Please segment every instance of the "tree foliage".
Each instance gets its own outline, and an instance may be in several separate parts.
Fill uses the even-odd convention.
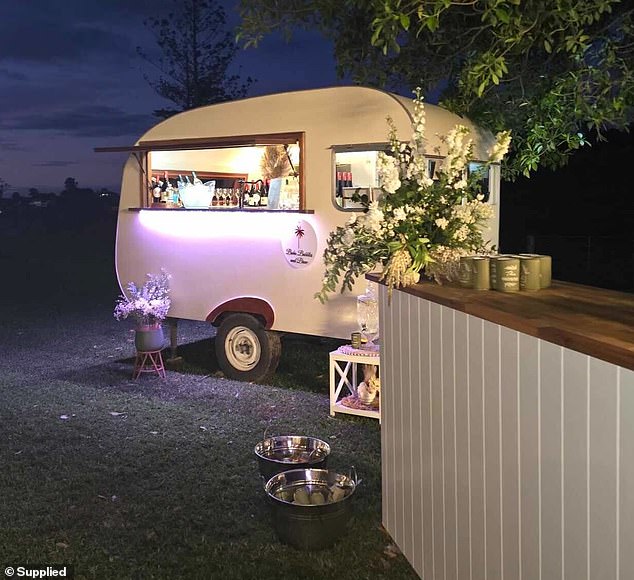
[[[166,118],[178,112],[205,105],[244,97],[253,81],[249,76],[243,81],[238,74],[231,74],[229,70],[239,48],[234,41],[234,32],[226,30],[226,17],[224,9],[216,0],[174,0],[174,11],[163,17],[153,17],[146,20],[145,25],[153,34],[161,53],[156,59],[138,46],[137,52],[154,67],[156,74],[152,76],[145,75],[146,80],[159,95],[175,104],[177,108],[165,108],[154,111],[154,115],[160,118]]]
[[[495,131],[511,128],[514,142],[505,166],[505,176],[528,175],[540,165],[556,168],[564,164],[573,151],[586,143],[589,131],[602,137],[607,127],[625,128],[631,120],[634,103],[634,9],[631,2],[614,0],[287,0],[278,3],[267,0],[241,0],[242,25],[238,36],[246,46],[257,44],[266,32],[279,31],[288,36],[296,26],[317,29],[333,41],[339,75],[348,74],[358,83],[387,88],[422,86],[427,94],[440,94],[440,104]]]

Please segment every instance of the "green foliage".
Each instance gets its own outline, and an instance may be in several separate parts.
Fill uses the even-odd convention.
[[[296,26],[318,29],[333,41],[340,74],[349,73],[356,82],[387,88],[406,85],[411,88],[421,86],[428,92],[441,90],[441,104],[495,131],[510,129],[514,136],[512,148],[504,164],[504,176],[512,179],[521,174],[528,175],[540,165],[556,168],[565,163],[572,152],[586,143],[586,133],[594,130],[601,139],[608,127],[625,128],[631,120],[634,103],[634,9],[631,3],[618,0],[366,0],[288,0],[284,3],[271,3],[266,0],[241,0],[242,25],[239,36],[245,45],[256,45],[266,32],[280,31],[288,36]]]
[[[145,21],[146,26],[152,31],[161,53],[157,60],[138,46],[137,52],[158,71],[158,75],[145,78],[159,95],[175,104],[178,108],[167,108],[156,110],[153,115],[160,118],[166,118],[181,111],[205,105],[244,97],[253,81],[249,76],[243,83],[238,74],[229,74],[229,69],[238,49],[233,39],[233,32],[225,31],[226,17],[223,8],[216,0],[185,0],[181,2],[174,2],[174,11],[166,16],[152,17]]]

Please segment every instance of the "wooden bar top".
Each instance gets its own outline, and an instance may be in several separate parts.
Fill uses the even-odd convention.
[[[634,294],[620,292],[565,282],[554,281],[550,288],[532,292],[503,293],[496,291],[477,291],[450,285],[440,285],[430,282],[423,282],[399,291],[428,300],[509,328],[629,369],[634,371]],[[379,283],[379,275],[369,274],[367,278]]]

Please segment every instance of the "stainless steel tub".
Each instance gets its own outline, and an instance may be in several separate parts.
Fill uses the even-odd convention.
[[[278,473],[265,484],[265,491],[272,508],[273,526],[279,538],[282,542],[303,550],[317,550],[330,547],[344,534],[352,512],[352,498],[359,482],[353,468],[353,474],[347,476],[326,469],[296,469]]]
[[[254,451],[258,459],[259,471],[265,483],[274,475],[283,471],[301,468],[313,468],[317,469],[326,468],[330,452],[330,446],[325,442],[317,438],[305,436],[288,435],[267,438],[256,445]]]

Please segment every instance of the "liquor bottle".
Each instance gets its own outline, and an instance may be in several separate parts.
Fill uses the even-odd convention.
[[[239,200],[241,192],[239,188],[235,187],[236,188],[232,188],[231,202],[231,206],[234,207],[239,207],[240,203]]]
[[[189,185],[191,184],[189,177],[190,176],[185,175],[186,184]]]
[[[152,177],[151,182],[153,203],[160,203],[161,195],[161,189],[160,180],[154,177]]]
[[[225,191],[225,206],[227,207],[231,207],[232,205],[232,189],[230,188],[226,188]]]
[[[178,197],[178,190],[172,186],[171,182],[168,180],[168,186],[166,190],[166,203],[174,205],[177,205]]]
[[[215,207],[219,205],[219,198],[218,200],[217,190],[214,189],[214,191],[211,202],[211,206]]]
[[[250,205],[254,206],[255,207],[259,206],[260,198],[261,198],[260,191],[260,186],[259,182],[256,182],[252,185],[250,201]]]
[[[167,201],[167,191],[168,183],[167,179],[164,178],[159,180],[160,196],[160,203],[166,203]]]
[[[260,206],[263,207],[267,208],[268,206],[268,200],[269,184],[270,180],[266,179],[262,188],[261,196],[260,201]]]
[[[251,205],[250,202],[250,196],[251,198],[250,192],[249,183],[245,181],[244,185],[243,194],[243,207],[246,206]]]
[[[202,181],[197,177],[195,172],[193,171],[192,170],[193,180],[193,184],[196,185],[202,185]]]

